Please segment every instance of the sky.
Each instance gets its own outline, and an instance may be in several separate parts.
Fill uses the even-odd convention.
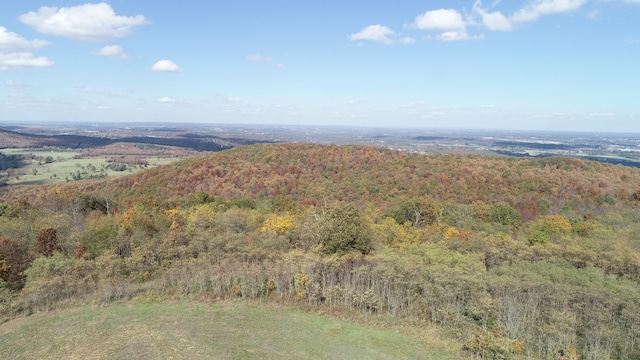
[[[0,5],[0,122],[19,123],[54,121],[92,123],[161,122],[176,123],[336,125],[447,129],[489,129],[618,132],[640,133],[640,0],[537,0],[363,1],[237,0],[127,1],[5,0]]]

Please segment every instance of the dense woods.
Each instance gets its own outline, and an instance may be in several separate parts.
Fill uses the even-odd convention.
[[[0,310],[5,318],[87,302],[107,303],[135,298],[189,297],[201,294],[306,303],[313,306],[330,307],[437,324],[451,333],[470,357],[504,359],[551,358],[561,349],[569,358],[592,359],[640,358],[640,169],[567,158],[524,159],[452,155],[425,156],[369,147],[282,144],[247,146],[192,158],[110,181],[95,180],[0,193]]]

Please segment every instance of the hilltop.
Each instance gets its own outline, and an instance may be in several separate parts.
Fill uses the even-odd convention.
[[[6,299],[0,310],[7,317],[84,304],[109,304],[140,299],[190,299],[201,296],[250,299],[388,318],[394,321],[435,326],[450,336],[453,348],[469,356],[492,356],[498,358],[549,358],[559,349],[578,352],[584,359],[632,358],[640,355],[634,343],[640,336],[637,320],[640,316],[640,218],[637,211],[640,195],[640,169],[564,157],[530,158],[487,157],[472,155],[420,155],[367,146],[296,144],[246,145],[219,152],[200,155],[114,179],[88,180],[20,189],[21,194],[6,192],[0,207],[0,253],[3,259],[1,292]]]
[[[197,156],[138,174],[88,187],[111,194],[126,203],[149,199],[158,201],[200,192],[222,198],[258,198],[282,196],[303,204],[320,205],[327,200],[369,202],[385,206],[402,197],[427,197],[437,201],[470,204],[476,201],[505,202],[517,208],[525,219],[530,219],[539,212],[540,201],[549,207],[546,211],[558,212],[567,206],[581,216],[590,211],[601,212],[620,206],[634,206],[636,202],[632,195],[640,189],[640,170],[633,168],[571,158],[551,157],[537,159],[464,155],[418,155],[375,147],[359,146],[332,146],[308,144],[276,144],[239,147],[227,151]]]

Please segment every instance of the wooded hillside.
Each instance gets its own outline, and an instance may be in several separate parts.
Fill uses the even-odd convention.
[[[467,354],[492,358],[551,358],[559,350],[582,359],[640,358],[640,240],[640,169],[567,158],[524,159],[449,155],[423,156],[370,147],[279,144],[247,146],[188,159],[114,180],[77,182],[58,187],[42,187],[23,197],[5,195],[0,207],[0,242],[1,310],[5,317],[85,302],[105,303],[138,297],[187,296],[200,293],[255,298],[281,302],[297,302],[431,323],[450,331]]]
[[[467,204],[476,201],[507,202],[526,211],[536,211],[530,202],[545,199],[556,212],[566,205],[581,211],[597,210],[603,203],[613,205],[620,200],[627,205],[633,202],[632,193],[640,189],[640,173],[637,169],[569,158],[522,159],[503,157],[487,157],[456,155],[424,155],[410,154],[373,147],[341,146],[325,146],[309,144],[280,144],[242,147],[219,153],[196,157],[169,166],[151,170],[137,176],[118,179],[110,192],[134,201],[144,198],[165,199],[200,191],[224,198],[241,197],[259,198],[285,195],[304,204],[318,204],[326,199],[386,203],[399,196],[420,197],[428,196],[438,201],[450,201]]]

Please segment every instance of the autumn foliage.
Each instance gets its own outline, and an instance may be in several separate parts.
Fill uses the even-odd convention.
[[[0,278],[14,288],[18,288],[22,286],[24,281],[24,272],[28,267],[30,262],[30,258],[25,248],[19,243],[7,237],[0,236]]]
[[[40,231],[36,237],[35,242],[35,252],[41,255],[46,256],[52,256],[55,251],[61,251],[61,246],[57,236],[57,230],[54,228],[45,228]]]
[[[640,169],[558,157],[534,159],[448,155],[417,155],[371,147],[298,144],[253,145],[189,159],[108,181],[82,181],[41,189],[35,194],[0,201],[0,285],[17,298],[14,312],[47,310],[67,303],[106,303],[144,296],[178,298],[199,295],[261,299],[267,301],[304,303],[308,307],[337,308],[441,326],[455,337],[468,358],[520,359],[525,358],[552,358],[559,350],[586,359],[640,358],[640,315]]]

